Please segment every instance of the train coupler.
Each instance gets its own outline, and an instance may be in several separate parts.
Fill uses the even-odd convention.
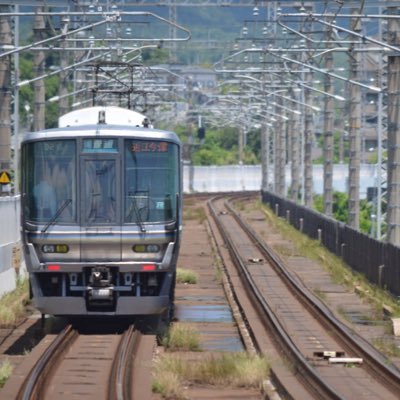
[[[86,289],[86,296],[88,305],[96,307],[97,306],[111,306],[115,305],[115,293],[113,281],[113,275],[111,269],[107,267],[99,266],[91,268],[89,279],[89,284]]]

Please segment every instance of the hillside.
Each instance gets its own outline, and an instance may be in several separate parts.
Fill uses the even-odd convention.
[[[177,50],[178,62],[188,64],[206,64],[213,63],[219,60],[226,50],[227,44],[231,42],[240,35],[240,30],[243,24],[243,20],[251,18],[252,10],[248,7],[177,7],[177,24],[189,29],[192,35],[191,41],[187,43],[183,42],[177,44]],[[25,43],[30,42],[33,29],[33,17],[21,17],[20,24],[20,34],[21,42]],[[168,20],[169,18],[169,10],[166,6],[160,7],[142,7],[138,6],[129,8],[130,11],[148,11],[158,15]],[[21,7],[21,12],[32,12],[34,8],[28,7]],[[157,29],[153,30],[154,37],[158,37]]]

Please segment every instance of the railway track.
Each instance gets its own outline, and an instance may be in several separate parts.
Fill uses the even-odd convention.
[[[104,335],[81,335],[69,324],[54,340],[51,344],[41,355],[22,385],[16,398],[19,400],[60,399],[90,398],[116,400],[126,400],[134,398],[132,394],[133,361],[140,342],[141,334],[132,324],[122,334]]]
[[[289,397],[296,399],[308,398],[325,399],[397,399],[400,392],[400,373],[388,361],[368,343],[337,320],[329,310],[297,279],[291,275],[285,265],[259,237],[234,209],[230,203],[220,196],[208,202],[210,212],[215,222],[211,222],[211,226],[220,248],[222,241],[226,244],[229,255],[234,261],[236,270],[228,268],[235,291],[240,282],[249,294],[245,296],[238,294],[238,301],[243,304],[243,313],[257,313],[258,323],[255,318],[247,318],[257,346],[260,352],[272,354],[273,364],[272,373],[279,386],[284,387]],[[225,262],[228,256],[222,250],[221,255]],[[283,352],[285,361],[278,361]]]

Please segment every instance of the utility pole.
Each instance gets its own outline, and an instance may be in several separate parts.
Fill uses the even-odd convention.
[[[312,147],[314,132],[313,114],[312,109],[308,107],[304,107],[305,112],[304,127],[304,189],[305,193],[304,198],[305,206],[312,208],[313,206],[313,175],[312,152]],[[304,92],[305,98],[305,103],[310,106],[314,105],[313,104],[313,99],[312,94],[310,89],[305,88]],[[309,70],[305,75],[305,82],[311,84],[313,77],[313,73]]]
[[[387,142],[387,128],[388,124],[387,113],[387,100],[388,92],[387,87],[388,57],[379,57],[377,68],[376,77],[377,85],[383,89],[378,93],[377,110],[377,169],[378,167],[376,184],[377,188],[376,207],[376,237],[378,240],[387,239],[387,230],[383,231],[382,228],[387,227],[387,211],[385,212],[383,205],[387,205],[387,153],[382,144]],[[381,42],[384,37],[388,37],[387,33],[388,25],[386,20],[380,20],[378,23],[378,36]],[[382,13],[382,9],[380,6],[379,13]]]
[[[288,123],[288,137],[290,138],[291,144],[290,151],[291,149],[291,179],[290,194],[290,198],[296,202],[299,200],[300,186],[300,128],[300,123],[298,114],[293,113]],[[295,98],[295,94],[292,89],[291,94],[292,98]]]
[[[278,195],[283,196],[285,195],[285,176],[286,154],[286,125],[285,121],[282,117],[284,114],[280,106],[282,106],[282,100],[280,96],[276,96],[276,104],[275,113],[282,116],[277,118],[276,124],[275,135],[274,167],[275,167],[274,173],[275,177],[274,182],[274,190]]]
[[[361,142],[360,138],[361,120],[361,90],[359,86],[350,84],[350,104],[349,127],[349,186],[348,190],[349,204],[349,218],[348,222],[349,226],[357,230],[359,229],[359,211],[360,213],[359,198],[360,168],[360,160]],[[356,46],[352,43],[350,54],[350,78],[354,80],[359,80],[359,61],[360,53],[354,51]],[[352,19],[352,30],[357,33],[361,32],[360,22],[359,18]],[[353,13],[354,14],[358,12],[357,8]]]
[[[11,93],[10,89],[11,67],[11,56],[5,56],[0,59],[0,172],[4,177],[3,173],[10,174],[11,162]],[[1,14],[9,12],[9,6],[0,6],[0,43],[6,45],[12,45],[12,40],[10,22],[10,18]],[[2,188],[0,195],[9,195],[9,184],[0,187]]]
[[[399,91],[400,83],[400,56],[397,54],[392,54],[388,56],[388,163],[387,167],[388,179],[388,194],[387,217],[387,224],[388,228],[387,237],[388,242],[397,246],[400,246],[400,111],[400,95]],[[400,45],[400,21],[397,19],[389,19],[388,24],[388,40],[391,45]],[[388,7],[388,14],[391,15],[400,13],[398,7]]]
[[[313,104],[313,99],[312,92],[309,88],[304,88],[304,101],[309,107],[303,107],[305,115],[304,116],[304,144],[303,142],[304,150],[304,205],[309,208],[313,208],[313,173],[312,152],[312,148],[314,136],[314,121],[312,108]],[[311,69],[308,69],[304,74],[304,81],[308,86],[312,86],[313,82],[313,73]],[[303,55],[303,57],[308,59],[310,64],[312,59],[311,54],[310,43],[307,39],[306,44],[307,48]],[[313,27],[312,22],[308,22],[308,31],[312,31]],[[308,11],[313,12],[313,6],[311,4]]]
[[[60,97],[59,104],[59,117],[65,114],[69,111],[68,90],[68,81],[67,83],[68,75],[68,71],[65,71],[65,69],[68,65],[68,53],[65,51],[60,54],[60,67],[63,71],[60,73],[60,77],[59,96]],[[66,48],[67,43],[64,39],[61,44],[61,47]]]
[[[238,161],[240,165],[242,165],[244,160],[244,150],[245,142],[244,144],[245,132],[245,125],[244,127],[241,123],[239,128],[238,145]]]
[[[300,186],[300,171],[301,167],[300,158],[300,145],[301,141],[300,124],[300,115],[298,103],[295,103],[294,108],[294,112],[288,113],[289,119],[287,123],[288,130],[287,135],[287,141],[288,145],[287,154],[290,159],[291,173],[291,179],[289,197],[295,202],[299,202]],[[296,97],[296,93],[292,87],[289,91],[289,97],[296,101],[300,100]],[[296,64],[289,64],[293,70],[296,68]],[[296,54],[293,59],[297,59]],[[298,48],[297,46],[293,46],[293,48]]]
[[[261,190],[264,192],[268,190],[269,178],[268,174],[269,162],[269,128],[267,124],[263,121],[261,128],[261,157],[262,177],[262,181]]]
[[[281,140],[282,120],[277,118],[274,125],[274,161],[273,159],[274,167],[274,191],[276,194],[280,194],[280,173],[279,169],[281,165],[281,161],[282,147]]]
[[[323,193],[324,213],[328,216],[333,216],[333,124],[334,102],[332,96],[325,96],[324,111],[324,148],[323,152],[324,158],[324,182]],[[329,94],[333,95],[332,77],[325,73],[325,86],[324,91]],[[332,52],[328,52],[325,59],[325,70],[331,72],[333,68],[333,57]],[[332,28],[328,27],[326,32],[328,41],[331,37]]]
[[[40,79],[34,82],[34,117],[33,126],[35,131],[41,130],[45,128],[45,88],[43,79]],[[42,36],[45,30],[45,20],[43,15],[35,15],[34,26],[34,36],[36,43],[44,38]],[[42,76],[44,73],[44,67],[45,55],[43,51],[37,51],[34,56],[34,60],[33,60],[35,76]],[[44,12],[43,7],[37,7],[36,10],[37,13]]]
[[[262,192],[268,191],[269,187],[269,165],[271,160],[270,153],[270,132],[269,128],[272,124],[268,123],[264,117],[261,124],[261,161],[262,179],[261,188]],[[262,81],[263,81],[262,85],[263,95],[265,95],[265,77],[263,74]],[[268,102],[267,100],[264,106],[267,106]]]
[[[344,163],[345,153],[344,144],[346,132],[348,132],[348,122],[343,118],[342,118],[338,121],[339,139],[339,163],[342,164]],[[347,113],[346,108],[345,106],[340,108],[340,114],[344,116]]]
[[[169,0],[168,3],[169,16],[169,20],[173,22],[174,23],[176,23],[177,19],[177,10],[176,5],[173,1]],[[171,41],[171,52],[170,63],[172,64],[176,64],[177,62],[177,46],[175,41]],[[176,38],[177,34],[175,25],[170,25],[170,37],[174,39]]]
[[[279,194],[285,197],[286,193],[286,173],[287,151],[287,118],[282,121],[281,126],[280,132],[281,152],[280,157],[279,155],[280,160],[279,165],[280,165],[279,172],[280,177],[279,180]],[[282,114],[286,116],[286,112]]]
[[[19,88],[16,86],[20,79],[20,66],[19,59],[20,61],[19,53],[15,53],[13,59],[14,57],[14,102],[13,107],[13,126],[14,138],[13,142],[14,146],[13,163],[14,177],[14,195],[19,195],[19,177],[20,173],[19,168],[19,146],[20,124],[19,103],[20,105],[19,96]],[[14,44],[17,48],[19,45],[19,15],[14,18]],[[14,8],[17,14],[19,11],[19,5],[15,5]]]

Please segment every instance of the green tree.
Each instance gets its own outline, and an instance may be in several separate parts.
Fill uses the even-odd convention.
[[[335,191],[333,194],[333,211],[335,219],[342,222],[347,223],[348,221],[348,196],[346,193],[340,192]]]
[[[337,164],[340,160],[340,137],[341,133],[337,131],[335,131],[333,135],[334,145],[334,149],[333,162]],[[344,140],[343,142],[344,156],[344,162],[348,162],[348,157],[349,145],[348,140]],[[324,142],[324,138],[322,133],[317,139],[318,146],[323,149]],[[312,161],[316,164],[323,164],[323,156],[322,156]]]
[[[146,65],[150,65],[166,63],[168,61],[169,57],[169,51],[166,49],[156,48],[158,49],[145,49],[141,51],[143,63]]]
[[[346,223],[348,222],[348,196],[346,193],[335,191],[333,195],[333,208],[334,218],[339,221]],[[372,223],[371,216],[373,212],[373,207],[371,203],[364,199],[360,200],[360,212],[359,216],[360,220],[360,231],[366,234],[369,234],[371,230],[371,225]],[[323,213],[323,195],[314,195],[314,207],[318,212]]]

